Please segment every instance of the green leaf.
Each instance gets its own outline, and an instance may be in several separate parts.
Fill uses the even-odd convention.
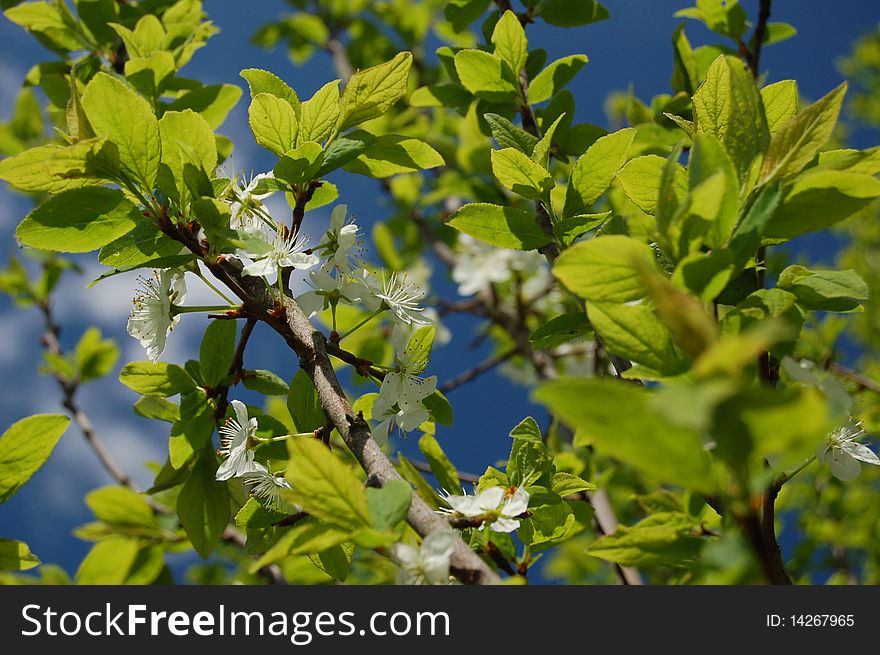
[[[598,487],[594,484],[586,481],[576,475],[566,472],[558,472],[553,475],[551,490],[558,495],[563,498],[586,491],[595,491]]]
[[[587,548],[589,555],[624,566],[645,567],[661,566],[684,567],[696,564],[700,551],[706,540],[694,534],[691,519],[682,513],[656,513],[632,527],[619,526],[615,532],[602,536]]]
[[[645,294],[640,272],[644,266],[654,267],[654,252],[648,245],[622,235],[607,235],[578,243],[562,253],[554,265],[553,274],[572,292],[585,299],[595,302],[624,303],[642,298]]]
[[[628,198],[640,209],[646,213],[653,215],[656,210],[662,173],[667,160],[657,155],[644,155],[630,160],[625,164],[616,177]],[[675,176],[674,187],[676,197],[680,200],[686,196],[688,187],[686,168],[675,163]]]
[[[312,431],[324,425],[326,418],[322,407],[318,399],[313,383],[306,372],[300,369],[294,377],[289,386],[289,392],[287,402],[288,409],[297,431],[302,432]]]
[[[518,75],[524,66],[527,58],[527,41],[525,32],[516,14],[510,10],[506,10],[495,25],[490,42],[495,46],[494,53],[509,65],[514,74]]]
[[[580,501],[564,501],[552,495],[546,503],[530,511],[530,516],[522,521],[521,526],[517,533],[521,540],[535,550],[539,550],[559,543],[577,534],[590,526],[593,516],[593,511],[588,503]]]
[[[436,329],[433,325],[426,325],[418,328],[413,332],[406,346],[405,351],[409,364],[415,372],[422,372],[428,364],[435,337]]]
[[[571,216],[592,205],[601,197],[625,163],[627,152],[636,134],[633,128],[626,128],[597,139],[579,159],[572,171],[569,185],[567,189],[563,216]]]
[[[780,125],[770,142],[761,171],[758,184],[766,184],[777,179],[785,179],[796,175],[815,157],[819,150],[829,139],[836,124],[848,84],[844,82],[817,102],[807,107]]]
[[[340,121],[339,129],[342,130],[383,115],[399,100],[406,94],[410,69],[412,65],[412,53],[402,52],[387,62],[356,72],[349,81],[342,95]]]
[[[230,498],[226,483],[218,482],[215,478],[217,468],[216,457],[212,448],[208,447],[201,451],[190,475],[177,497],[177,512],[181,523],[193,547],[202,558],[208,558],[220,540],[230,518]]]
[[[799,176],[787,190],[785,197],[765,228],[764,236],[771,239],[786,240],[807,232],[824,229],[848,217],[864,208],[880,196],[880,181],[874,176],[830,170],[815,170]]]
[[[383,178],[398,174],[416,172],[445,165],[443,157],[426,142],[416,138],[390,134],[376,137],[356,158],[346,163],[344,167],[347,171],[375,178]]]
[[[259,369],[257,370],[249,370],[243,371],[242,378],[242,382],[245,388],[252,390],[265,395],[274,396],[287,396],[289,392],[289,387],[286,382],[272,371]]]
[[[423,475],[416,469],[402,453],[398,452],[398,460],[397,467],[402,477],[407,481],[414,486],[417,494],[433,509],[439,509],[441,501],[434,489],[425,479]]]
[[[531,156],[532,161],[533,161],[545,169],[549,169],[550,156],[552,147],[556,145],[555,140],[557,128],[567,119],[566,115],[563,111],[544,131],[544,134],[535,146]]]
[[[797,467],[816,452],[817,444],[821,444],[834,427],[834,418],[830,415],[828,402],[822,392],[813,387],[789,388],[784,392],[763,393],[758,389],[749,389],[718,406],[713,434],[717,444],[716,449],[718,456],[742,462],[749,456],[771,459],[780,471]]]
[[[155,530],[158,526],[152,510],[144,498],[136,492],[126,487],[114,486],[105,486],[88,493],[85,498],[86,503],[98,519],[113,526],[136,527]]]
[[[689,186],[691,194],[695,194],[697,189],[720,172],[723,174],[723,191],[718,198],[712,193],[711,203],[716,206],[708,231],[706,242],[714,249],[719,248],[726,244],[735,228],[738,219],[740,182],[734,164],[717,138],[709,134],[696,134],[691,149],[688,169],[689,175]],[[720,205],[715,205],[720,200]]]
[[[533,417],[529,416],[524,419],[515,427],[510,431],[509,436],[515,440],[520,440],[529,441],[537,443],[543,443],[543,436],[542,431]]]
[[[179,408],[176,404],[156,396],[143,396],[135,402],[134,407],[135,413],[145,418],[173,423],[179,420]]]
[[[307,520],[298,524],[288,531],[251,566],[251,571],[255,572],[268,565],[276,563],[289,556],[310,554],[331,548],[347,540],[350,536],[349,532],[315,521]]]
[[[534,149],[538,141],[537,137],[516,126],[507,119],[497,114],[487,112],[484,116],[491,130],[493,137],[501,148],[515,148],[526,155],[531,156]]]
[[[323,142],[334,133],[340,114],[339,80],[336,80],[326,84],[315,92],[312,98],[302,104],[299,130],[298,143],[303,144],[310,141],[318,143]]]
[[[782,289],[788,290],[796,296],[799,304],[808,309],[819,311],[833,311],[837,312],[850,311],[859,307],[861,303],[869,298],[868,286],[859,274],[854,270],[832,271],[812,271],[802,266],[788,266],[779,275],[777,286]]]
[[[434,475],[441,486],[452,494],[459,494],[461,486],[457,471],[454,466],[449,460],[443,451],[439,443],[433,435],[428,434],[424,434],[419,441],[419,448],[428,462]]]
[[[317,142],[307,141],[299,147],[289,151],[279,159],[273,170],[275,178],[291,185],[297,185],[316,178],[319,169],[323,163],[323,150]]]
[[[162,153],[159,177],[159,184],[171,198],[176,200],[183,206],[188,203],[191,193],[185,181],[185,173],[189,167],[194,167],[196,172],[200,172],[209,177],[213,177],[217,164],[217,148],[213,131],[203,117],[191,110],[179,111],[166,111],[159,122],[159,128],[162,141]]]
[[[38,414],[20,420],[11,425],[0,438],[0,503],[5,502],[17,492],[49,458],[56,444],[69,425],[70,419],[66,416],[55,414]]]
[[[346,465],[318,440],[306,438],[288,439],[289,461],[286,476],[293,487],[296,501],[304,510],[326,522],[348,530],[370,525],[370,516],[366,497],[362,483],[350,468]]]
[[[768,223],[772,220],[777,209],[782,195],[779,187],[774,185],[763,189],[757,197],[746,215],[740,222],[733,234],[730,244],[730,249],[734,254],[735,270],[737,271],[743,268],[750,258],[754,256],[756,249],[761,245],[761,238],[767,228]]]
[[[241,96],[242,91],[238,86],[229,84],[221,84],[198,87],[181,96],[168,105],[167,110],[174,111],[182,111],[190,109],[202,116],[212,129],[217,129],[224,121],[229,112],[235,105]]]
[[[228,375],[234,359],[237,328],[235,321],[225,320],[213,320],[206,329],[200,345],[200,365],[202,380],[206,385],[215,386]]]
[[[31,212],[16,229],[16,236],[22,244],[38,249],[59,252],[85,252],[98,249],[121,237],[132,230],[142,218],[140,213],[120,190],[99,187],[68,190],[54,196]]]
[[[110,372],[118,360],[119,351],[114,340],[110,339],[103,339],[100,329],[93,327],[87,329],[77,344],[74,353],[76,365],[81,382],[85,382],[102,377]]]
[[[532,213],[510,207],[504,207],[487,203],[470,203],[462,207],[451,216],[447,223],[449,226],[488,244],[503,248],[526,250],[536,249],[550,242],[551,238],[539,228]]]
[[[301,112],[299,99],[295,91],[288,85],[278,77],[272,73],[264,70],[251,68],[242,70],[240,74],[249,84],[250,93],[252,97],[260,93],[268,93],[287,101],[298,116]]]
[[[124,366],[119,375],[120,382],[131,389],[145,396],[152,396],[167,397],[195,389],[195,383],[185,370],[178,365],[160,362],[133,362]]]
[[[611,211],[597,213],[579,214],[558,220],[553,224],[554,235],[559,240],[568,247],[581,236],[604,225],[612,215]]]
[[[55,194],[72,189],[83,187],[92,187],[106,183],[113,171],[101,167],[102,158],[97,154],[103,150],[107,152],[117,147],[103,139],[89,139],[70,146],[62,146],[50,144],[35,147],[0,161],[0,178],[18,190],[28,192],[43,192]]]
[[[550,486],[555,469],[555,465],[551,454],[543,442],[532,439],[524,439],[515,437],[506,470],[511,486],[528,487],[535,485],[546,487]],[[538,502],[535,497],[529,502]]]
[[[437,84],[418,88],[409,96],[409,104],[413,107],[459,107],[468,104],[472,99],[471,94],[464,88],[456,84]]]
[[[666,325],[658,319],[651,307],[645,301],[638,304],[625,304],[612,302],[598,303],[588,302],[587,307],[588,317],[595,330],[604,340],[606,348],[612,353],[666,374],[679,374],[686,368],[686,364],[677,352],[670,332]]]
[[[355,130],[343,136],[336,138],[324,151],[323,163],[315,177],[320,178],[346,164],[359,155],[375,140],[374,136],[362,130]]]
[[[451,24],[455,32],[460,32],[466,29],[473,21],[482,16],[491,0],[450,0],[444,7],[444,16]]]
[[[293,108],[288,102],[268,93],[259,93],[253,98],[248,110],[250,126],[257,144],[280,156],[296,147],[297,128],[298,122]]]
[[[591,334],[592,330],[584,312],[562,314],[554,317],[534,330],[529,338],[535,349],[550,349],[577,339],[585,338]]]
[[[789,120],[797,113],[799,100],[797,82],[793,80],[783,80],[763,87],[760,92],[771,137]]]
[[[561,58],[554,61],[541,71],[530,83],[528,89],[528,98],[530,103],[537,104],[549,99],[565,87],[588,61],[587,55],[577,54]]]
[[[31,569],[37,566],[41,563],[38,557],[31,552],[27,544],[22,542],[13,540],[0,538],[0,571],[22,571]]]
[[[201,450],[205,444],[209,442],[213,434],[214,428],[214,420],[213,409],[207,405],[207,398],[203,392],[191,395],[197,400],[196,409],[189,412],[185,411],[186,402],[181,403],[181,418],[172,425],[169,440],[169,462],[172,468],[181,469],[190,461],[193,455]]]
[[[149,102],[120,80],[104,72],[99,72],[89,83],[82,96],[82,105],[89,122],[97,136],[107,138],[117,146],[120,164],[124,172],[148,190],[152,190],[160,166],[161,146],[159,125]]]
[[[709,458],[698,434],[671,422],[666,416],[654,409],[651,402],[651,392],[643,387],[622,381],[595,378],[591,379],[549,381],[539,386],[533,394],[535,398],[577,431],[575,445],[593,444],[596,449],[662,481],[709,492],[715,487]],[[601,399],[601,402],[584,402],[590,398]]]
[[[133,563],[123,584],[128,585],[146,585],[153,584],[164,571],[167,571],[165,567],[165,551],[163,547],[158,545],[149,545],[141,547]]]
[[[353,546],[348,544],[334,546],[330,548],[308,556],[310,561],[317,567],[331,577],[339,582],[344,582],[348,575],[350,568],[350,557]],[[348,545],[349,549],[344,548]]]
[[[696,59],[691,45],[685,33],[685,25],[681,24],[675,31],[672,39],[674,51],[674,69],[671,84],[674,91],[684,93],[689,96],[693,95],[699,84],[699,77]],[[669,117],[676,122],[676,118]],[[688,131],[692,134],[692,129]]]
[[[697,252],[689,255],[680,260],[671,278],[672,283],[683,289],[691,292],[705,302],[710,302],[721,295],[731,278],[734,267],[734,259],[732,253],[727,250],[715,250],[710,253]]]
[[[514,80],[512,71],[503,69],[503,62],[501,58],[493,54],[473,49],[465,49],[456,53],[454,59],[455,67],[462,84],[466,89],[479,98],[493,102],[503,103],[512,101],[519,94],[519,89]]]
[[[64,18],[68,12],[66,6],[44,1],[40,2],[29,2],[10,7],[4,2],[3,7],[9,7],[3,13],[8,19],[38,36],[46,46],[56,51],[77,50],[82,49],[82,44]]]
[[[574,27],[604,20],[609,17],[609,12],[604,6],[594,0],[546,0],[540,7],[540,17],[548,24],[561,27]]]
[[[770,138],[760,95],[752,75],[747,66],[740,58],[723,54],[714,60],[707,73],[705,82],[693,96],[693,106],[696,134],[711,134],[717,138],[731,158],[741,180],[747,179],[751,162],[758,156],[766,151]]]
[[[411,504],[412,489],[407,481],[396,479],[388,481],[382,488],[367,488],[366,492],[369,511],[373,528],[379,530],[391,530],[399,523],[406,518]]]
[[[159,258],[175,256],[180,253],[183,247],[179,242],[173,240],[160,231],[156,225],[148,222],[139,222],[134,229],[124,235],[101,248],[97,260],[104,265],[116,268],[124,268],[140,266]]]
[[[138,540],[121,537],[112,537],[99,541],[94,545],[80,565],[76,573],[76,583],[82,585],[119,585],[124,583],[139,553],[140,545]]]
[[[454,415],[451,405],[444,395],[440,391],[436,391],[421,401],[423,405],[431,414],[432,419],[438,424],[448,427],[452,426],[454,422]]]
[[[502,186],[524,197],[539,200],[545,198],[554,185],[553,180],[546,169],[533,161],[526,155],[516,148],[505,148],[504,150],[491,150],[491,160],[493,172]]]

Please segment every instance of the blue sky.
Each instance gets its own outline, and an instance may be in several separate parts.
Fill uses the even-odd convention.
[[[585,52],[591,60],[569,87],[578,99],[578,120],[604,124],[603,102],[608,93],[631,85],[641,99],[668,91],[672,65],[671,34],[680,21],[671,14],[689,4],[686,0],[607,0],[611,20],[576,29],[553,28],[539,23],[529,27],[530,46],[546,48],[551,59],[574,53]],[[90,546],[70,535],[73,528],[91,519],[81,497],[89,490],[110,482],[75,428],[70,428],[48,463],[11,501],[0,507],[0,536],[25,540],[44,561],[59,563],[72,573]],[[793,23],[799,31],[797,38],[765,49],[761,65],[770,81],[797,78],[802,97],[816,99],[842,81],[834,61],[848,51],[851,41],[880,22],[880,4],[873,0],[830,3],[825,0],[776,1],[772,19]],[[280,0],[247,3],[207,0],[206,9],[221,30],[182,72],[208,83],[231,83],[246,87],[237,72],[250,66],[271,70],[290,83],[303,98],[335,76],[328,57],[321,55],[304,68],[293,67],[282,47],[269,54],[249,44],[250,34],[288,6]],[[543,415],[540,409],[528,407],[528,391],[514,386],[494,372],[449,395],[456,412],[456,427],[441,430],[437,437],[459,468],[477,472],[507,455],[509,447],[508,431],[527,414]],[[0,429],[33,412],[58,410],[58,395],[52,381],[38,375],[40,316],[34,311],[15,310],[4,296],[0,301],[0,370],[8,383],[0,397]],[[161,425],[138,418],[130,410],[136,396],[117,383],[115,375],[82,390],[80,401],[113,454],[142,487],[151,479],[142,461],[164,459],[168,434]],[[56,317],[65,327],[63,343],[70,347],[88,323],[95,323],[119,342],[123,354],[119,364],[145,358],[138,344],[125,333],[125,321],[136,280],[130,275],[116,277],[86,291],[83,287],[98,274],[98,266],[82,257],[87,274],[66,279],[56,299]],[[0,19],[0,119],[10,116],[19,84],[29,67],[40,60],[43,51],[17,26]],[[429,371],[443,381],[474,365],[488,353],[484,349],[469,350],[476,324],[468,318],[455,317],[446,322],[456,336],[451,344],[436,354]],[[259,172],[272,166],[270,156],[254,145],[247,126],[247,102],[241,101],[221,130],[236,142],[235,166]],[[333,180],[363,226],[385,218],[389,211],[373,200],[379,196],[375,182],[344,174]],[[290,379],[298,364],[271,331],[259,327],[248,352],[247,367],[269,367]],[[16,252],[12,231],[30,207],[27,199],[12,193],[0,182],[0,261]],[[196,354],[203,321],[188,315],[174,334],[164,360],[181,361]],[[830,261],[829,240],[820,238],[802,242],[799,248],[814,260]],[[694,46],[716,40],[692,20],[686,31]],[[438,269],[434,288],[442,297],[454,298],[454,288]],[[876,133],[855,132],[853,146],[865,147],[876,144]],[[211,299],[193,284],[192,303]],[[401,445],[405,453],[419,454],[414,440]],[[316,212],[311,224],[321,224],[328,214]],[[743,3],[754,17],[756,2]]]

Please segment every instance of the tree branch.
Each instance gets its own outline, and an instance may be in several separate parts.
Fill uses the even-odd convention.
[[[439,390],[444,393],[451,391],[477,378],[481,375],[489,371],[517,354],[517,349],[512,349],[505,352],[493,354],[472,368],[447,381],[439,387]]]
[[[275,330],[298,356],[301,368],[309,375],[315,387],[318,398],[327,416],[370,479],[382,485],[392,480],[402,479],[388,458],[372,438],[369,426],[361,414],[355,415],[338,381],[327,351],[327,342],[323,334],[316,330],[292,298],[285,296],[278,300],[260,279],[242,275],[242,265],[236,259],[210,256],[201,245],[192,229],[194,225],[163,225],[166,234],[180,242],[202,259],[214,276],[226,284],[241,301],[249,315],[263,321]],[[480,557],[461,540],[457,540],[451,560],[451,570],[464,583],[489,584],[500,582],[499,577]],[[423,536],[446,526],[446,521],[418,497],[413,496],[407,519],[410,525]]]

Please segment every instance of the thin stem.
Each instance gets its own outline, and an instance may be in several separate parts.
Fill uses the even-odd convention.
[[[210,281],[201,271],[197,269],[194,273],[211,289],[230,305],[235,305],[234,301],[224,294],[220,289],[210,282]]]
[[[171,315],[174,316],[181,314],[208,312],[226,312],[235,309],[240,309],[241,305],[218,305],[196,306],[180,306],[171,304]]]
[[[464,372],[446,382],[440,386],[439,390],[445,393],[453,390],[475,379],[481,375],[489,371],[517,354],[517,349],[512,349],[505,352],[494,354],[481,362],[471,369]]]
[[[279,265],[277,268],[277,281],[279,296],[279,301],[283,307],[285,292],[284,294],[283,275],[282,267]]]
[[[339,341],[345,338],[369,322],[378,315],[382,314],[385,310],[384,308],[380,308],[361,321],[356,325],[350,329],[340,336]]]
[[[292,438],[298,438],[315,437],[314,432],[307,432],[303,433],[296,433],[276,436],[274,437],[261,437],[254,435],[252,438],[258,442],[265,443],[277,442]]]

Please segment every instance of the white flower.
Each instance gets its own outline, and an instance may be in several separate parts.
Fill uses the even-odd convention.
[[[401,277],[395,272],[386,280],[383,273],[381,286],[378,280],[364,269],[359,269],[354,275],[356,280],[364,286],[359,298],[371,312],[383,308],[391,311],[391,319],[406,324],[413,324],[426,325],[431,323],[430,319],[424,316],[424,308],[418,307],[418,302],[424,297],[425,293],[421,288],[413,284],[408,283],[405,276]]]
[[[480,518],[485,520],[479,529],[482,530],[488,521],[490,530],[509,533],[517,529],[521,522],[516,518],[527,510],[530,495],[523,488],[518,488],[514,491],[500,487],[492,487],[475,495],[453,495],[445,492],[443,496],[445,501],[450,505],[451,509],[444,509],[439,511],[469,518]]]
[[[253,177],[246,187],[243,187],[241,178],[232,181],[228,192],[233,196],[230,206],[232,217],[231,226],[249,234],[259,234],[263,227],[263,223],[257,215],[255,211],[263,206],[262,201],[271,195],[274,191],[258,194],[253,193],[262,180],[274,180],[273,173],[263,173]]]
[[[338,272],[335,277],[330,275],[330,271],[323,267],[315,271],[310,271],[308,283],[314,290],[305,292],[295,299],[302,311],[310,318],[322,310],[328,308],[332,302],[340,302],[351,303],[358,298],[361,286],[351,282],[345,274]]]
[[[279,231],[271,244],[267,241],[253,241],[248,249],[236,251],[238,255],[254,260],[250,264],[246,265],[241,272],[245,275],[273,278],[279,268],[292,268],[303,270],[310,268],[320,263],[319,259],[316,255],[303,252],[309,240],[305,237],[285,236]]]
[[[442,528],[431,533],[425,538],[420,547],[399,543],[394,544],[391,548],[391,557],[398,563],[399,567],[396,583],[400,585],[448,584],[450,580],[449,574],[450,560],[457,536],[454,530],[447,528]]]
[[[177,269],[154,270],[151,278],[139,278],[141,289],[134,299],[127,325],[127,332],[139,341],[146,350],[150,360],[155,362],[164,351],[167,337],[179,320],[179,316],[172,316],[172,305],[181,303],[185,299],[186,289],[183,272]]]
[[[488,288],[491,284],[504,282],[511,276],[511,261],[516,251],[497,248],[480,242],[467,235],[461,234],[458,239],[460,247],[455,265],[452,270],[452,279],[459,284],[458,293],[462,296],[469,296]]]
[[[848,481],[857,477],[861,470],[861,462],[874,465],[880,465],[880,458],[866,446],[856,441],[866,434],[860,422],[851,421],[846,425],[830,433],[825,444],[818,449],[816,455],[819,460],[828,466],[834,476],[843,481]]]
[[[428,359],[411,351],[408,346],[410,333],[403,325],[395,324],[390,340],[394,349],[397,366],[394,370],[386,374],[380,387],[379,395],[383,397],[386,403],[390,405],[397,403],[401,410],[416,412],[422,408],[421,402],[436,391],[437,376],[432,376],[423,379],[417,376],[424,370]]]
[[[292,513],[301,510],[285,497],[285,491],[292,490],[291,484],[281,475],[270,473],[267,468],[258,462],[254,462],[251,470],[240,475],[245,484],[252,485],[251,493],[257,497],[265,500],[270,507]]]
[[[396,423],[397,427],[404,433],[413,431],[430,418],[429,412],[420,404],[407,404],[405,408],[397,405],[396,399],[385,396],[380,393],[375,399],[372,408],[373,419],[381,421],[373,430],[373,437],[382,444],[386,442],[392,423]]]
[[[228,418],[223,426],[219,428],[220,438],[220,453],[227,457],[218,469],[215,476],[218,481],[223,481],[235,477],[243,476],[255,471],[254,453],[250,448],[250,441],[254,436],[258,426],[256,418],[249,418],[246,406],[240,401],[232,399],[231,404],[237,418]]]
[[[354,222],[346,224],[347,205],[338,205],[331,214],[330,227],[319,244],[319,248],[323,248],[330,255],[329,259],[333,266],[347,273],[351,268],[349,261],[351,251],[357,243],[358,227]]]

